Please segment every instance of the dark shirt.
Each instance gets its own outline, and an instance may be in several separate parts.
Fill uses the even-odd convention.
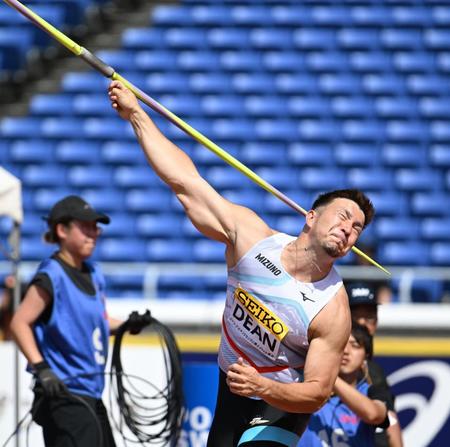
[[[92,280],[91,273],[87,265],[83,263],[81,270],[71,266],[64,261],[55,253],[50,257],[57,261],[63,268],[65,272],[76,286],[82,291],[88,295],[95,296],[95,288]],[[53,297],[53,289],[52,284],[47,274],[43,273],[37,273],[31,281],[29,286],[34,285],[39,287],[46,291],[51,300],[51,304],[46,308],[40,317],[44,322],[48,322],[51,316]]]

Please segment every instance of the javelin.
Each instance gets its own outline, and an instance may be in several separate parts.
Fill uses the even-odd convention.
[[[242,163],[205,136],[199,132],[127,80],[115,71],[114,68],[105,63],[100,59],[88,50],[79,45],[27,7],[17,0],[3,0],[10,6],[15,9],[73,53],[106,77],[115,80],[121,81],[127,88],[133,92],[138,99],[175,125],[233,167],[242,173],[264,189],[272,194],[301,214],[306,215],[307,211],[276,188],[271,185]],[[360,256],[389,275],[389,271],[356,247],[353,245],[352,250]]]

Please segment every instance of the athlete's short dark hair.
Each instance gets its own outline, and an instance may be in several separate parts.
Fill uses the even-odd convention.
[[[351,200],[357,204],[363,212],[365,216],[364,228],[371,222],[375,213],[374,207],[372,203],[368,197],[361,191],[357,189],[343,189],[339,190],[336,190],[324,193],[319,195],[312,205],[312,209],[314,210],[322,206],[328,205],[330,203],[335,199],[342,198]]]
[[[365,349],[366,354],[366,358],[371,359],[373,355],[373,338],[366,327],[354,321],[352,323],[352,328],[351,333],[359,345]]]

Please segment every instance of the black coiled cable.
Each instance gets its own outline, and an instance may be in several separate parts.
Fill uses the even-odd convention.
[[[123,336],[128,329],[127,322],[121,325],[117,331],[114,344],[111,365],[111,393],[114,392],[120,412],[119,421],[113,419],[124,440],[136,443],[144,444],[148,443],[153,444],[176,445],[180,433],[183,414],[183,395],[181,358],[179,350],[173,334],[170,329],[156,319],[148,311],[144,315],[148,322],[149,327],[157,333],[160,339],[164,361],[165,385],[160,389],[153,384],[149,384],[154,391],[150,396],[148,392],[143,393],[129,378],[133,377],[124,372],[121,360],[121,349]],[[131,439],[124,434],[123,425],[125,424],[136,439]]]

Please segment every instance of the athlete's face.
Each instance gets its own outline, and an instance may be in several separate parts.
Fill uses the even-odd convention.
[[[341,363],[339,375],[352,375],[360,370],[366,358],[366,352],[364,347],[359,344],[356,340],[352,334],[350,337],[345,348]]]
[[[95,248],[96,241],[101,231],[96,222],[87,222],[76,220],[72,221],[62,229],[63,235],[60,234],[61,245],[75,256],[82,259],[86,259],[91,256]]]
[[[364,213],[354,201],[342,198],[337,198],[330,203],[308,213],[307,221],[318,243],[329,256],[333,258],[339,258],[345,256],[356,242],[363,229],[365,218]]]

